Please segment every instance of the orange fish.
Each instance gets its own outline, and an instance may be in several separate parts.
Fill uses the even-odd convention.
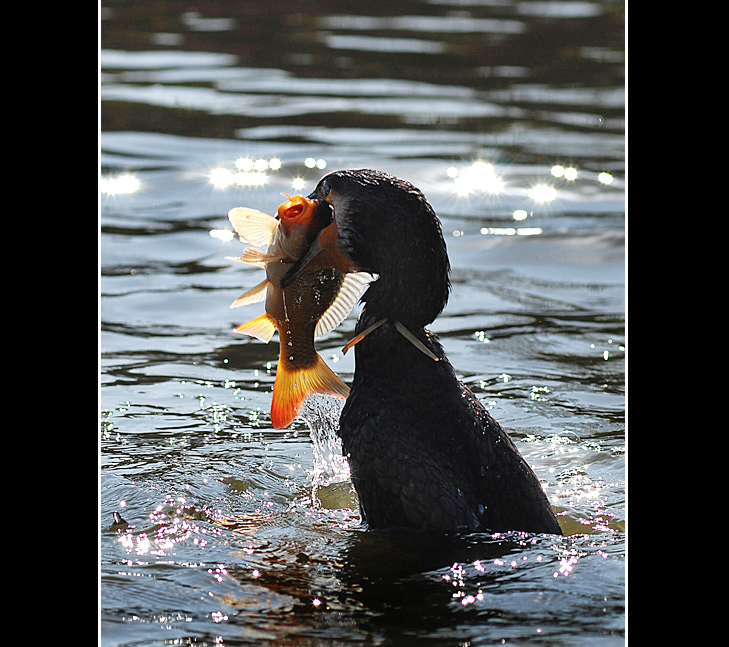
[[[293,422],[307,396],[322,392],[346,399],[350,389],[327,365],[315,350],[314,341],[336,327],[349,314],[371,276],[363,273],[344,273],[327,266],[326,254],[309,264],[285,289],[280,286],[281,278],[304,253],[317,235],[332,219],[328,206],[301,196],[285,197],[289,199],[279,206],[276,218],[256,210],[242,207],[232,209],[227,215],[240,238],[255,247],[269,246],[265,251],[248,247],[240,257],[230,259],[265,267],[266,278],[233,302],[231,309],[265,300],[265,313],[237,327],[234,331],[252,336],[267,343],[278,329],[280,340],[280,352],[271,407],[271,419],[274,428],[285,428]]]

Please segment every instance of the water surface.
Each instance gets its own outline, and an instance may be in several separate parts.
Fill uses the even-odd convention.
[[[102,645],[619,645],[625,638],[624,174],[623,4],[618,2],[473,0],[396,1],[370,7],[354,2],[214,3],[198,6],[103,1],[101,9],[100,262],[100,625]],[[461,378],[503,424],[541,480],[567,534],[563,537],[517,534],[407,539],[363,531],[336,441],[337,400],[318,397],[288,430],[273,430],[268,415],[279,347],[236,335],[232,328],[261,312],[257,305],[231,311],[228,304],[261,279],[260,270],[228,262],[243,246],[229,237],[228,209],[242,204],[273,213],[284,191],[308,193],[328,170],[366,166],[401,175],[423,190],[441,218],[453,270],[449,306],[433,324]],[[322,355],[346,382],[354,375],[354,354],[340,351],[355,329],[356,312],[317,345]]]

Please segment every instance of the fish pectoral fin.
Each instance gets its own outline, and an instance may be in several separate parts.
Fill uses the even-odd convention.
[[[262,341],[268,343],[276,330],[276,326],[273,319],[266,313],[236,327],[234,330],[239,333],[249,335]]]
[[[257,247],[261,247],[270,243],[271,238],[279,222],[273,217],[257,210],[245,207],[232,208],[228,213],[228,217],[236,232],[242,239],[248,243]]]
[[[315,362],[311,367],[300,369],[291,368],[284,362],[279,361],[274,388],[271,409],[271,418],[274,428],[279,429],[287,427],[293,422],[307,397],[317,393],[327,394],[342,398],[347,398],[349,394],[349,388],[329,367],[317,353]]]
[[[266,279],[252,288],[236,299],[230,306],[230,308],[235,308],[263,301],[266,297],[267,289],[270,284],[270,282]]]
[[[278,261],[287,259],[286,255],[282,253],[277,254],[273,254],[269,252],[264,252],[254,248],[245,249],[240,258],[241,262],[264,266],[265,268],[266,263]]]
[[[360,272],[355,273],[349,273],[345,275],[337,295],[334,301],[324,313],[317,324],[315,331],[315,340],[320,338],[338,326],[349,314],[352,310],[367,284],[372,280],[372,276],[368,273]]]
[[[243,263],[245,262],[247,262],[242,259],[242,257],[226,256],[225,259],[231,261]]]
[[[266,263],[264,262],[244,259],[243,254],[239,257],[226,256],[225,259],[227,260],[254,265],[256,265],[264,269],[266,268]],[[253,249],[252,247],[248,249]]]

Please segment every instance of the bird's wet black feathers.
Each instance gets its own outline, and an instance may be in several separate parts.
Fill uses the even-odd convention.
[[[351,391],[340,418],[340,433],[364,520],[371,529],[443,532],[515,530],[561,534],[561,530],[537,478],[507,434],[457,376],[436,336],[425,329],[445,307],[450,289],[448,255],[438,219],[422,193],[408,182],[376,171],[339,171],[324,177],[312,197],[326,198],[333,208],[339,240],[359,267],[378,276],[363,295],[364,308],[355,329],[358,334],[382,318],[389,320],[355,345],[355,373]],[[435,362],[397,331],[395,320],[404,325],[439,358]]]

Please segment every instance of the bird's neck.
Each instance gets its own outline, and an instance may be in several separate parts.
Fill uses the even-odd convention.
[[[368,288],[362,298],[364,306],[359,326],[367,327],[382,319],[399,322],[414,333],[422,330],[438,316],[445,306],[447,300],[449,285],[447,280],[423,282],[420,277],[411,283],[396,279],[379,276]]]
[[[394,378],[401,379],[404,372],[408,373],[413,369],[418,377],[432,375],[433,371],[450,366],[444,351],[436,336],[432,334],[423,327],[409,327],[390,312],[390,316],[381,316],[368,305],[361,314],[356,327],[355,335],[345,347],[345,351],[355,347],[355,384],[362,375],[376,376],[387,381]],[[395,374],[391,374],[393,365],[397,367]]]

